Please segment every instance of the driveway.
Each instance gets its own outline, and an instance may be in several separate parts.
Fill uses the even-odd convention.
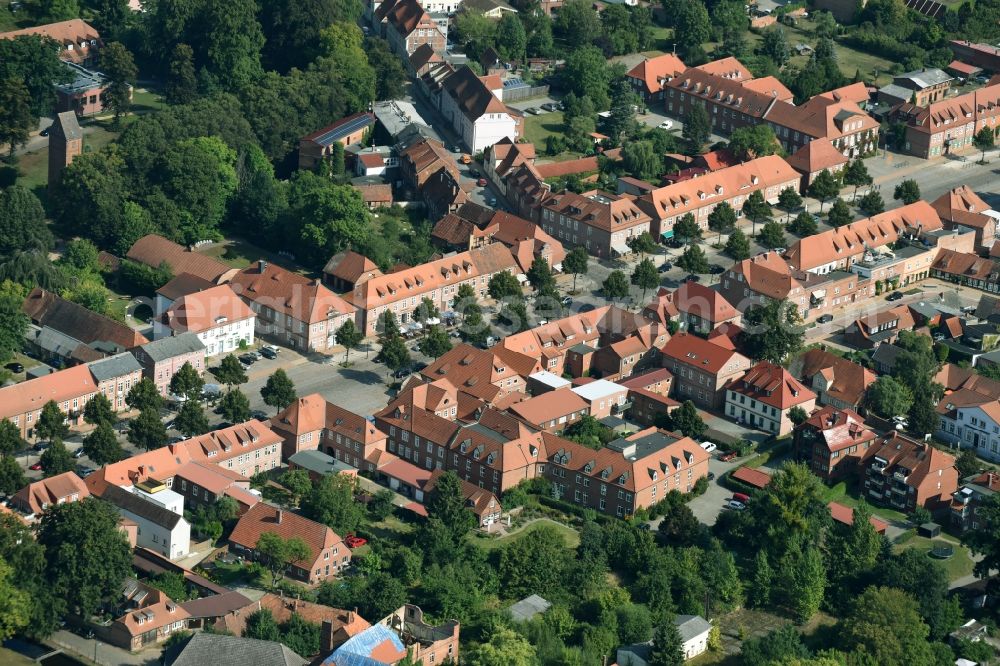
[[[98,640],[84,638],[66,630],[59,630],[52,635],[47,642],[52,645],[62,649],[66,652],[84,657],[90,662],[96,663],[102,666],[153,666],[161,663],[161,649],[156,647],[134,654]]]
[[[716,480],[710,481],[708,488],[704,494],[691,500],[688,504],[696,518],[702,523],[709,526],[714,525],[719,515],[723,511],[726,503],[732,496],[732,492],[718,483],[723,474],[740,465],[741,460],[723,462],[714,456],[709,461],[709,471],[715,474]],[[657,530],[662,518],[658,518],[648,522],[653,530]]]

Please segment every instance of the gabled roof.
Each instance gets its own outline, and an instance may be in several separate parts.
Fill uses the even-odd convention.
[[[370,112],[360,112],[340,119],[329,125],[303,137],[301,141],[323,146],[329,146],[334,142],[365,128],[373,126],[375,122],[375,115]]]
[[[232,323],[255,318],[255,314],[227,283],[213,287],[204,291],[188,294],[177,299],[164,314],[164,323],[174,331],[200,333],[208,331],[220,326],[231,325]]]
[[[31,483],[17,492],[12,499],[13,504],[27,513],[38,515],[49,506],[69,501],[81,501],[91,495],[83,481],[72,471],[63,473]]]
[[[376,264],[369,258],[359,253],[350,250],[333,256],[324,267],[323,272],[326,274],[352,284],[356,284],[364,279],[381,275],[382,273]]]
[[[684,72],[688,68],[675,54],[664,54],[651,58],[646,58],[636,65],[627,73],[628,77],[642,81],[648,94],[652,94],[660,91],[664,82]]]
[[[676,360],[681,363],[695,367],[709,374],[718,374],[734,361],[747,360],[742,355],[696,336],[685,332],[681,332],[671,338],[661,350],[664,356]]]
[[[792,270],[779,254],[773,252],[766,252],[737,263],[729,270],[735,274],[742,274],[747,287],[754,292],[775,299],[782,299],[787,297],[793,290],[801,287],[798,275],[794,275]]]
[[[232,279],[233,288],[244,298],[308,324],[324,321],[341,315],[354,313],[354,307],[321,283],[318,279],[310,279],[271,263],[258,261],[235,275]]]
[[[787,162],[799,172],[807,175],[825,170],[832,170],[850,161],[838,150],[827,137],[821,137],[811,141],[800,148],[787,158]]]
[[[822,372],[827,380],[827,393],[832,397],[848,404],[859,405],[864,397],[867,387],[876,380],[876,374],[860,365],[844,358],[820,349],[812,349],[801,355],[792,366],[801,368],[795,373],[810,383],[815,375]]]
[[[174,512],[139,495],[115,485],[106,486],[100,496],[104,500],[109,502],[118,508],[168,530],[172,530],[183,520],[183,516]]]
[[[626,229],[649,222],[651,218],[631,198],[598,191],[592,191],[579,194],[568,190],[550,197],[543,203],[544,207],[590,226],[610,232]]]
[[[156,268],[165,263],[170,267],[174,275],[188,273],[212,282],[219,282],[236,272],[234,268],[208,256],[189,251],[176,243],[156,234],[151,234],[141,238],[135,242],[126,255],[128,259]]]
[[[452,97],[458,107],[467,118],[473,123],[485,114],[504,114],[508,112],[506,107],[468,66],[463,66],[446,79],[443,86],[445,93]]]
[[[196,632],[178,653],[166,657],[166,666],[203,666],[208,663],[217,666],[302,666],[309,662],[280,643],[226,635]]]
[[[672,293],[672,300],[678,311],[699,317],[714,324],[733,319],[739,316],[739,312],[717,291],[694,281],[686,281]]]
[[[552,420],[557,420],[570,414],[587,411],[588,403],[575,392],[569,389],[561,389],[547,392],[512,405],[508,409],[534,427],[540,427]]]
[[[816,394],[791,375],[788,370],[774,363],[763,361],[750,368],[740,379],[730,384],[726,389],[747,396],[782,411],[815,400]]]
[[[942,220],[974,228],[983,228],[997,223],[995,218],[985,213],[992,209],[976,192],[966,185],[961,185],[943,194],[932,202],[932,206]]]
[[[435,52],[430,43],[426,42],[418,47],[410,56],[410,64],[413,71],[420,71],[426,65],[433,62],[443,62],[442,56]]]
[[[906,118],[909,127],[916,131],[927,133],[938,133],[957,123],[976,122],[1000,115],[1000,83],[993,82],[985,87],[964,94],[947,98],[924,107],[916,107],[910,104],[904,104],[898,109]]]
[[[391,26],[404,38],[410,35],[417,27],[421,22],[431,20],[429,16],[423,9],[417,0],[398,0],[386,14],[386,19]]]
[[[66,401],[96,393],[98,388],[87,365],[78,365],[43,376],[0,388],[0,417],[8,418],[38,411],[50,400],[60,404]],[[82,399],[78,409],[84,408]]]
[[[728,79],[738,80],[753,79],[752,72],[736,58],[729,56],[691,68],[713,76]]]
[[[92,54],[91,48],[103,46],[103,42],[97,30],[81,19],[75,18],[69,20],[1,33],[0,39],[13,39],[24,36],[37,36],[51,38],[63,47],[59,52],[60,59],[76,63],[81,63]],[[97,45],[91,45],[92,40]]]
[[[309,572],[323,550],[342,544],[341,538],[328,527],[287,510],[282,510],[264,503],[259,503],[247,511],[239,520],[228,540],[251,550],[255,548],[262,534],[266,532],[273,532],[285,539],[297,537],[303,540],[309,548],[310,554],[307,558],[291,563]]]
[[[85,344],[97,347],[113,347],[123,351],[149,342],[141,333],[125,325],[58,296],[37,286],[29,294],[22,303],[22,310],[34,324],[52,329],[69,336]]]
[[[155,362],[162,361],[189,353],[202,352],[207,348],[195,333],[182,333],[178,335],[168,337],[141,345],[140,349]]]
[[[796,430],[810,429],[819,433],[828,451],[832,452],[839,451],[873,440],[877,436],[874,432],[865,426],[864,419],[853,410],[841,410],[832,406],[826,406],[815,412],[802,424],[797,426]]]

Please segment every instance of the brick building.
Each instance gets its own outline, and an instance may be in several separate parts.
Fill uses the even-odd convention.
[[[907,102],[893,109],[892,118],[905,124],[905,136],[902,148],[905,153],[926,159],[974,150],[974,135],[985,126],[996,130],[1000,109],[1000,82],[995,82],[985,87],[923,106]]]
[[[200,374],[204,371],[206,350],[204,343],[193,333],[186,333],[179,335],[161,339],[138,346],[131,351],[142,367],[143,375],[155,383],[161,395],[166,397],[172,377],[188,362]]]
[[[548,197],[542,204],[540,222],[543,229],[564,244],[585,247],[590,254],[604,259],[632,253],[626,241],[632,237],[651,232],[651,218],[630,198],[595,190],[579,194],[568,191]]]
[[[721,408],[725,400],[725,386],[742,376],[751,366],[751,361],[741,354],[688,333],[679,333],[671,338],[662,348],[663,365],[672,373],[675,396],[678,400],[690,400],[704,408]]]
[[[789,416],[790,409],[797,407],[809,414],[815,407],[816,395],[781,366],[768,362],[760,362],[748,370],[742,377],[726,386],[725,412],[728,417],[779,437],[791,432],[793,424]]]
[[[794,429],[793,445],[796,459],[804,461],[817,476],[828,482],[835,482],[857,472],[857,466],[876,438],[876,434],[866,426],[863,418],[852,410],[842,410],[832,406],[826,406],[812,414],[809,419]]]

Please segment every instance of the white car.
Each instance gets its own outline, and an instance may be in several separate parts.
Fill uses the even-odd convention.
[[[668,119],[664,121],[658,125],[658,128],[662,129],[667,130],[671,129],[673,126],[673,121]]]
[[[730,500],[727,505],[731,509],[739,511],[745,510],[746,506],[745,504],[739,501],[735,500]]]
[[[703,448],[706,452],[711,453],[717,450],[717,446],[714,442],[706,441],[700,444],[701,448]]]

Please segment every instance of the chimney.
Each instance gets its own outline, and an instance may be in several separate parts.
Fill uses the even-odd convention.
[[[276,522],[277,524],[281,524],[283,516],[283,511],[280,509],[277,510],[276,518]]]
[[[322,624],[320,637],[321,641],[321,653],[326,654],[331,652],[336,648],[333,644],[333,636],[334,630],[332,620],[323,620]]]
[[[258,267],[259,273],[263,274],[266,270],[268,264],[265,260],[261,259],[262,260],[258,260]]]

